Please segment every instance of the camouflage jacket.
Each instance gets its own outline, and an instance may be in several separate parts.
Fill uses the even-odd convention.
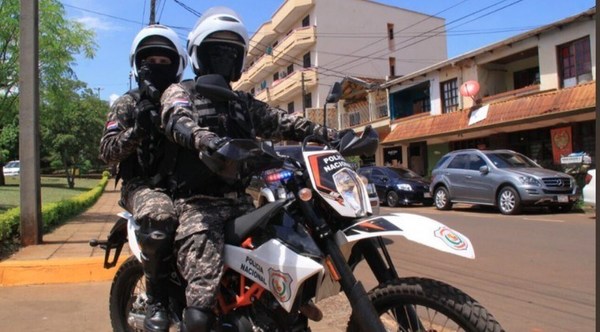
[[[105,162],[109,164],[119,164],[119,176],[125,181],[135,177],[149,177],[155,174],[159,166],[159,159],[162,154],[161,147],[161,136],[158,132],[142,137],[134,132],[136,98],[130,93],[126,93],[118,98],[112,105],[109,112],[102,137],[100,141],[100,158]]]
[[[252,95],[241,92],[236,92],[241,101],[229,102],[224,104],[214,103],[195,92],[192,84],[180,84],[172,84],[163,94],[161,98],[161,124],[168,139],[185,148],[177,156],[174,169],[173,191],[181,196],[196,194],[202,194],[209,195],[237,190],[224,184],[217,178],[209,174],[207,169],[198,158],[198,152],[204,150],[210,140],[216,136],[232,138],[251,138],[260,137],[265,139],[302,141],[306,136],[314,134],[323,135],[324,127],[299,116],[292,115],[283,110],[271,107],[266,103],[256,100]],[[327,133],[330,138],[335,134],[334,130],[329,129]]]

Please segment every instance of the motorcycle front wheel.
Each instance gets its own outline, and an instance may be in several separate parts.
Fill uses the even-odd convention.
[[[369,296],[387,331],[423,332],[438,331],[499,332],[505,331],[489,312],[475,300],[458,289],[439,281],[423,278],[410,277],[398,279],[380,285],[369,292]],[[354,314],[350,318],[347,331],[356,332],[360,331]]]
[[[111,286],[109,302],[109,310],[111,322],[114,331],[122,332],[139,331],[143,331],[143,319],[145,316],[145,303],[146,299],[145,295],[146,289],[143,274],[143,269],[141,263],[137,260],[135,256],[131,256],[120,266],[114,278]],[[132,317],[132,321],[127,321]]]

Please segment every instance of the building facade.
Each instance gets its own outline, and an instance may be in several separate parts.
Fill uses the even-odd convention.
[[[264,23],[251,38],[244,71],[240,80],[233,85],[234,89],[252,92],[256,98],[276,107],[317,119],[322,119],[322,112],[318,114],[333,83],[347,76],[389,78],[400,76],[447,59],[444,19],[366,0],[286,0],[272,16],[270,21]],[[328,118],[328,124],[337,127],[337,117],[334,111]],[[432,38],[430,33],[426,36],[422,31],[434,31],[441,36]]]
[[[527,155],[545,167],[561,170],[560,157],[573,152],[584,152],[591,156],[595,165],[596,135],[595,131],[596,109],[596,12],[594,8],[579,14],[442,62],[370,88],[369,94],[383,90],[388,94],[388,116],[373,122],[364,122],[352,127],[357,131],[372,123],[378,127],[382,141],[374,162],[379,165],[395,165],[407,167],[423,175],[429,175],[434,165],[446,152],[463,148],[477,148],[484,149],[507,148]],[[460,87],[467,81],[476,81],[479,86],[479,94],[472,96],[461,96]]]

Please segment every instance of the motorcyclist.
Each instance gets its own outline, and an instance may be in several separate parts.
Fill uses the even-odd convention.
[[[212,153],[232,138],[261,138],[300,140],[309,135],[316,134],[333,138],[336,133],[301,117],[293,116],[282,110],[273,108],[244,92],[234,92],[240,100],[223,102],[209,99],[199,93],[193,85],[174,84],[165,91],[161,99],[161,119],[167,138],[180,146],[173,168],[172,177],[174,199],[179,219],[179,227],[176,232],[175,245],[178,251],[177,264],[179,271],[187,281],[186,294],[187,306],[183,313],[182,331],[208,331],[214,320],[213,308],[218,285],[223,269],[222,252],[224,245],[223,232],[224,222],[244,214],[252,209],[251,199],[243,193],[243,189],[224,181],[209,170],[199,157],[199,153]],[[230,89],[229,83],[238,80],[241,74],[248,45],[247,31],[239,16],[231,9],[223,7],[214,7],[205,12],[188,35],[187,48],[197,81],[202,78],[225,78],[225,86]]]
[[[148,308],[144,323],[145,331],[168,331],[170,322],[166,308],[168,296],[162,286],[168,275],[169,264],[165,263],[172,257],[172,244],[177,224],[177,219],[172,199],[164,188],[165,184],[160,167],[164,154],[165,139],[159,128],[160,93],[173,83],[180,82],[188,61],[188,57],[175,32],[169,28],[161,25],[151,25],[142,29],[133,40],[130,55],[130,67],[140,88],[131,90],[121,96],[112,104],[100,145],[100,158],[110,164],[118,163],[117,181],[122,178],[121,198],[120,204],[130,211],[141,226],[136,235],[141,248],[142,264],[145,276]]]

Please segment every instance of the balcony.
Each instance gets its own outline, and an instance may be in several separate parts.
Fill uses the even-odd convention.
[[[280,33],[286,33],[293,24],[301,20],[315,4],[315,0],[286,0],[283,4],[272,17],[272,28],[276,31]]]
[[[270,89],[271,91],[271,99],[280,102],[291,101],[294,97],[302,92],[302,76],[304,76],[304,85],[305,91],[317,86],[317,76],[316,69],[309,69],[311,68],[300,71],[296,71],[284,78],[273,83]]]
[[[273,100],[272,99],[271,96],[271,92],[269,88],[265,88],[259,92],[254,96],[256,99],[266,103],[268,103]]]
[[[232,88],[235,90],[247,91],[251,90],[254,85],[255,84],[248,79],[248,75],[245,74],[247,73],[243,73],[239,80],[236,82],[232,83]]]
[[[256,84],[261,82],[271,71],[273,64],[273,56],[269,54],[265,54],[257,60],[251,67],[249,67],[245,73],[250,81]]]
[[[386,121],[388,117],[387,112],[387,102],[384,100],[375,105],[371,110],[369,104],[365,101],[351,104],[347,107],[345,112],[341,114],[341,120],[342,128],[349,128],[363,126],[369,124],[371,124],[374,128],[389,124],[389,121]]]
[[[272,43],[275,39],[277,34],[273,29],[273,25],[270,21],[263,24],[255,33],[250,40],[249,45],[248,54],[255,57],[265,52],[265,51]]]
[[[296,29],[293,31],[274,48],[273,53],[273,61],[278,65],[285,65],[291,63],[302,54],[306,52],[316,41],[316,29],[313,25],[309,27],[304,27]]]

